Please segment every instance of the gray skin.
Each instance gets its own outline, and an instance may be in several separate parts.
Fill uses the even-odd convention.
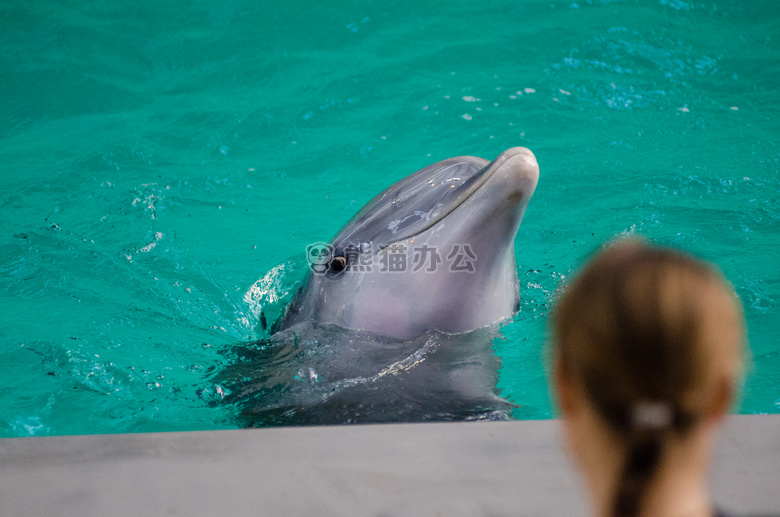
[[[451,158],[426,167],[393,185],[378,195],[357,213],[330,241],[334,251],[327,273],[319,274],[310,271],[280,320],[277,330],[283,330],[303,321],[330,323],[353,329],[360,329],[399,339],[411,339],[433,329],[455,334],[495,323],[511,316],[517,309],[519,298],[514,239],[538,180],[539,168],[533,152],[525,148],[517,147],[506,150],[492,162],[471,156]],[[389,253],[409,251],[405,271],[385,271]],[[415,261],[414,250],[426,245],[436,250],[441,260],[432,272],[430,254],[425,262]],[[460,246],[461,266],[474,271],[453,271],[448,257],[456,245]],[[473,253],[473,260],[462,253],[466,244]],[[359,264],[369,264],[368,270],[354,270]]]

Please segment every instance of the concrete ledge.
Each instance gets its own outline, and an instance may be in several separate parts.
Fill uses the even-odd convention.
[[[255,430],[2,439],[0,443],[0,515],[71,515],[75,516],[202,515],[328,515],[533,516],[588,515],[584,492],[560,445],[558,421],[518,421],[259,429]],[[725,509],[739,515],[780,515],[780,415],[731,417],[721,437],[712,475],[713,498]]]

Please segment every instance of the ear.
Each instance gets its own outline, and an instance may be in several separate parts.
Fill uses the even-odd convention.
[[[724,376],[718,381],[717,392],[714,400],[709,417],[716,422],[722,421],[728,413],[734,398],[735,387],[733,378],[731,378]]]
[[[567,418],[571,416],[575,410],[574,389],[570,375],[560,356],[556,354],[554,365],[554,379],[555,393],[562,417]]]

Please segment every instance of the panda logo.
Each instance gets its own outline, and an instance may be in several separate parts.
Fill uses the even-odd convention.
[[[316,242],[306,247],[306,254],[310,267],[315,274],[325,274],[330,268],[330,264],[333,254],[333,247],[327,243],[321,242]]]

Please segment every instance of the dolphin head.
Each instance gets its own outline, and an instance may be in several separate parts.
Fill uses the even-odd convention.
[[[426,167],[398,182],[379,194],[361,209],[326,245],[309,247],[316,256],[310,260],[312,267],[281,319],[279,330],[302,321],[327,322],[403,339],[417,336],[429,330],[463,332],[494,323],[513,315],[519,301],[514,239],[538,180],[539,168],[533,153],[525,148],[517,147],[505,151],[493,161],[468,156],[448,159]]]

